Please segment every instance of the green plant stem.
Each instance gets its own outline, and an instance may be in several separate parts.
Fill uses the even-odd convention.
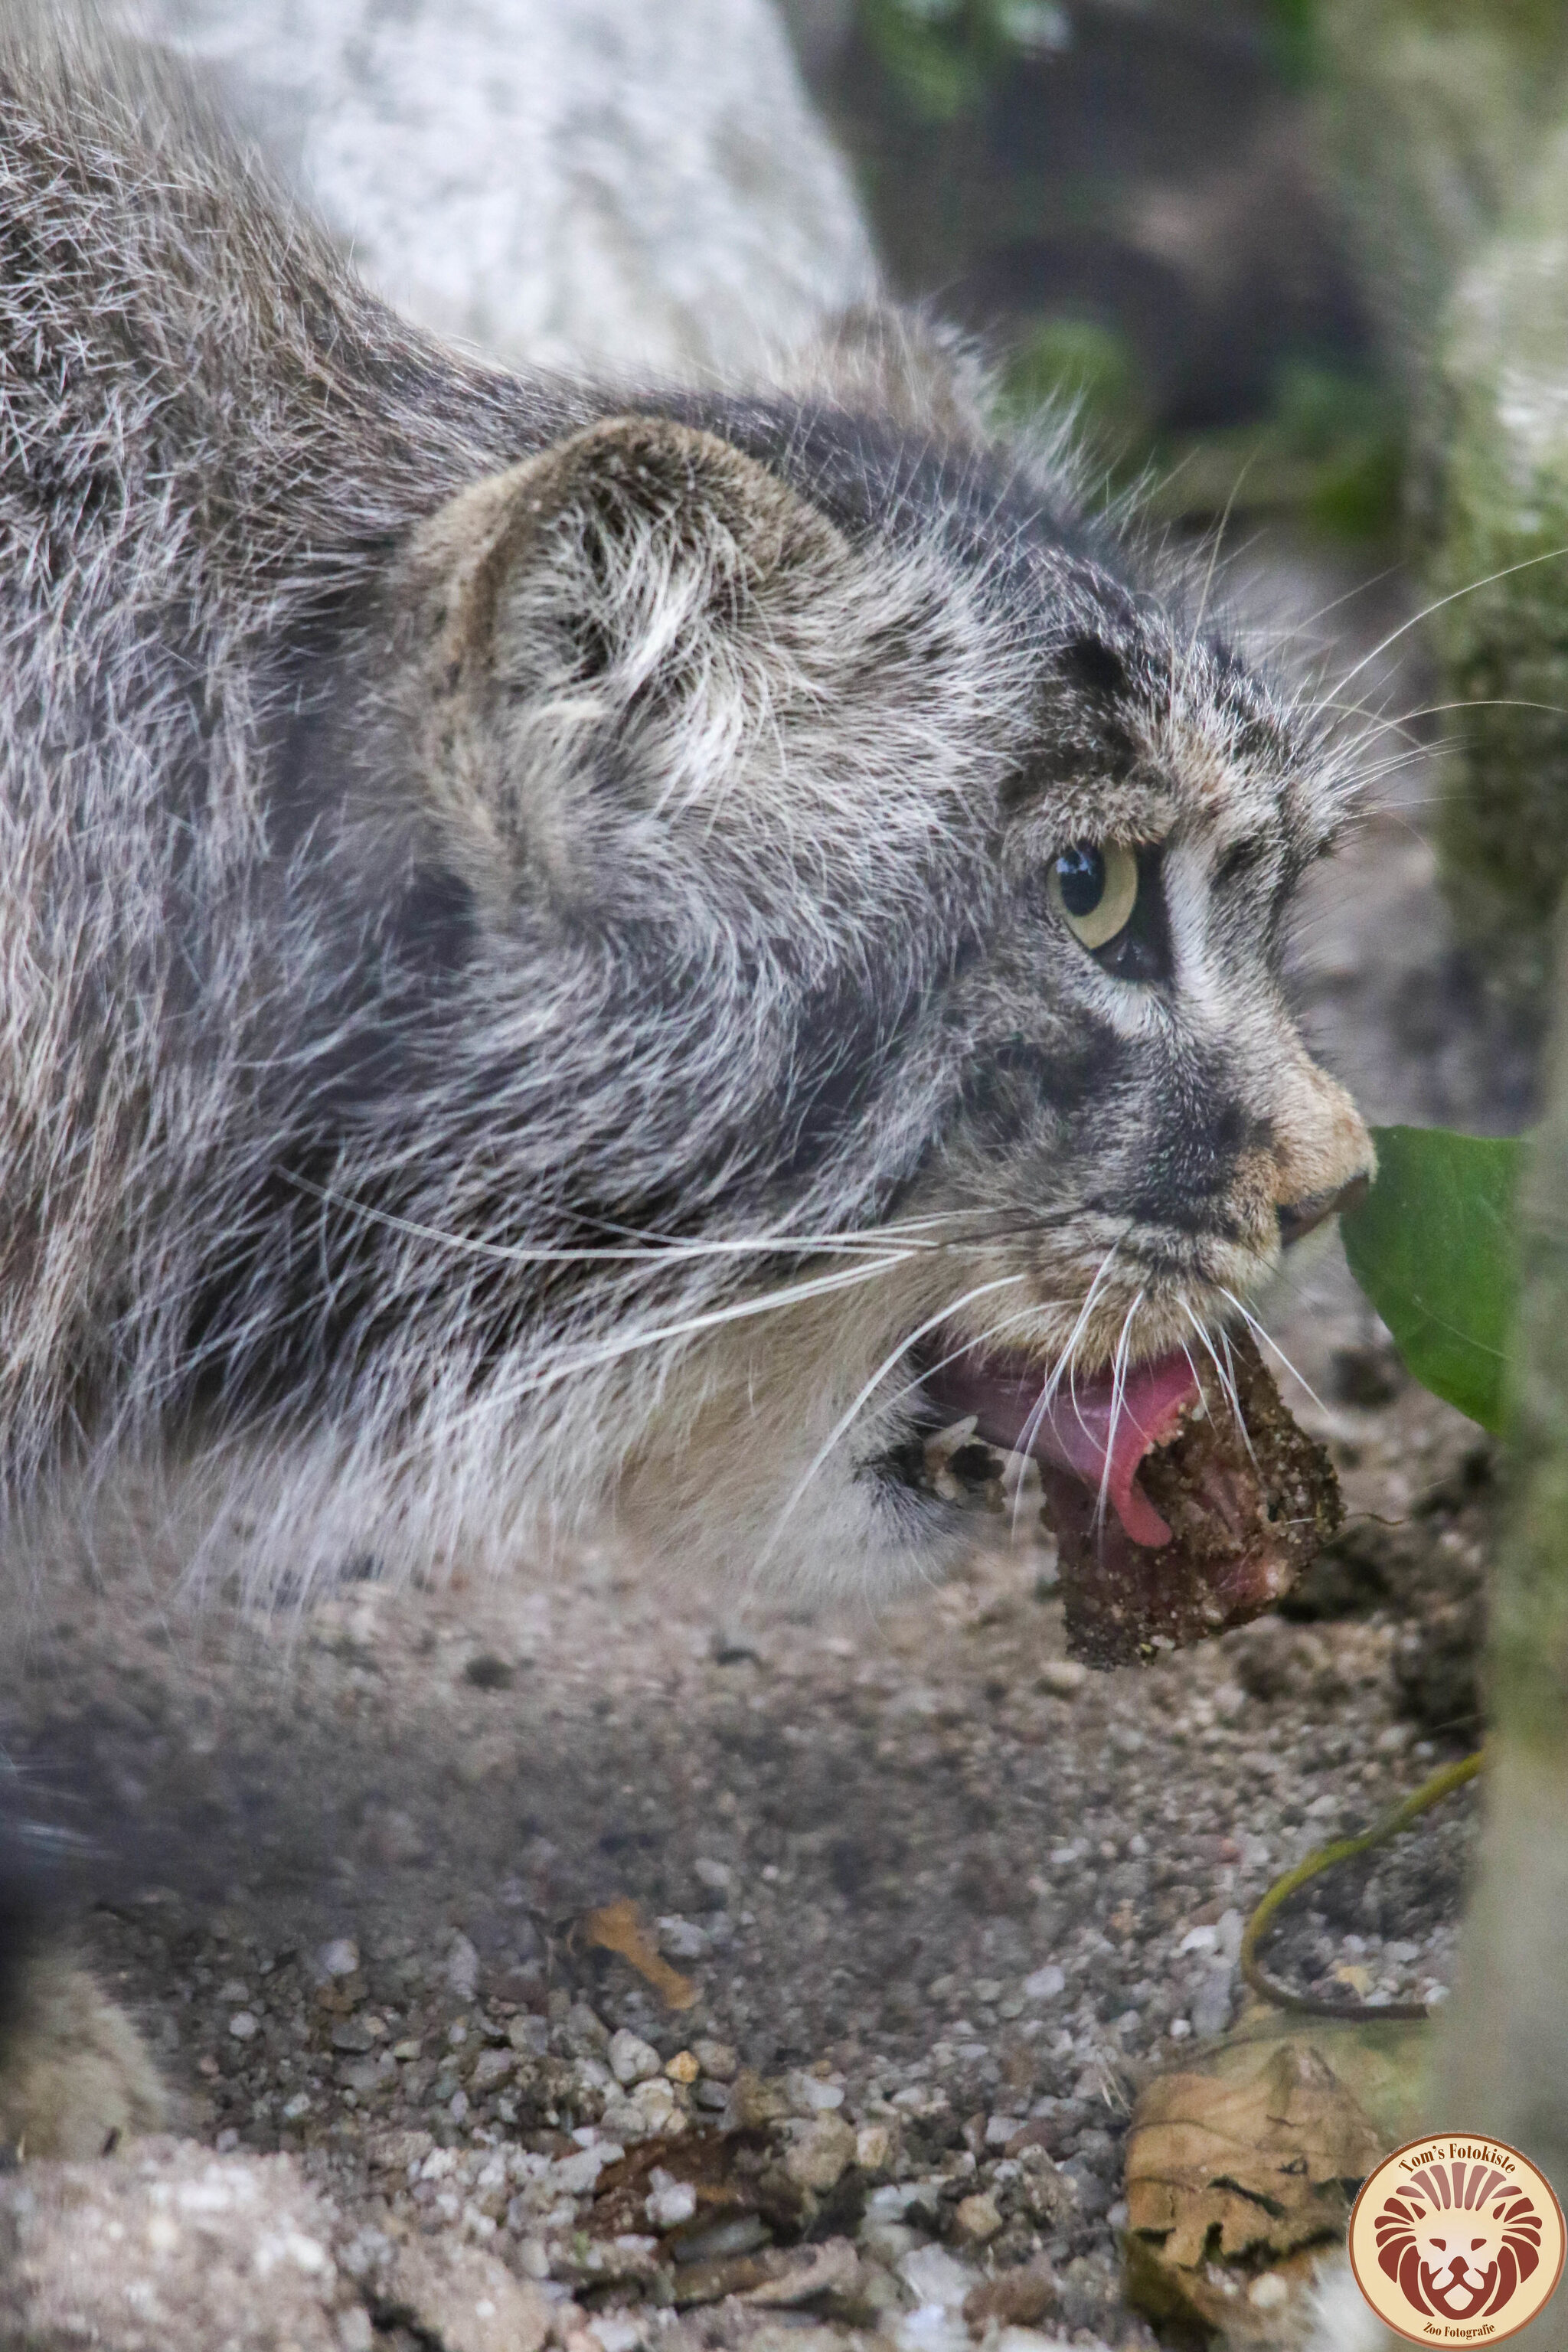
[[[1272,2005],[1319,2017],[1342,2019],[1419,2020],[1432,2014],[1426,2004],[1417,2002],[1371,2004],[1363,2001],[1330,2000],[1296,1992],[1268,1974],[1258,1958],[1258,1948],[1281,1908],[1297,1891],[1324,1873],[1382,1844],[1413,1822],[1419,1815],[1479,1773],[1484,1752],[1478,1751],[1440,1769],[1364,1832],[1319,1847],[1271,1885],[1248,1919],[1241,1942],[1239,1964],[1246,1983]]]

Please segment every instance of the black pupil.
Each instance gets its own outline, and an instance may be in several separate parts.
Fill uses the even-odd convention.
[[[1055,869],[1066,911],[1081,919],[1093,913],[1103,898],[1106,885],[1105,862],[1100,848],[1075,844],[1056,859]]]

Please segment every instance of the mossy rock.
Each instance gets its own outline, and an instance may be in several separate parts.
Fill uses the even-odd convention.
[[[1443,457],[1436,559],[1428,575],[1433,596],[1447,599],[1431,621],[1445,670],[1442,700],[1466,706],[1448,716],[1456,756],[1439,836],[1455,923],[1504,996],[1521,1010],[1542,1003],[1550,964],[1550,925],[1568,869],[1568,121],[1550,136],[1526,194],[1507,226],[1463,275],[1448,310],[1435,384]]]
[[[1559,0],[1321,0],[1311,15],[1311,49],[1330,152],[1363,287],[1388,359],[1420,404],[1433,359],[1436,324],[1458,274],[1505,214],[1557,109],[1556,94],[1568,72],[1568,16]]]

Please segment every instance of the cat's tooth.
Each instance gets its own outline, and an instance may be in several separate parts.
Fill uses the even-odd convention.
[[[952,1456],[972,1439],[978,1426],[978,1414],[969,1414],[934,1433],[924,1442],[924,1457],[928,1470],[933,1477],[943,1469]]]

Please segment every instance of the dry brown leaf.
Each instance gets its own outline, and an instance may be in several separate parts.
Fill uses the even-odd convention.
[[[1209,2250],[1229,2258],[1259,2252],[1280,2256],[1343,2231],[1355,2185],[1388,2150],[1384,2138],[1320,2053],[1306,2045],[1287,2041],[1262,2054],[1260,2062],[1232,2074],[1179,2073],[1155,2078],[1138,2101],[1129,2133],[1125,2170],[1130,2229],[1147,2239],[1159,2239],[1162,2263],[1193,2269]]]
[[[668,2242],[672,2245],[726,2214],[755,2211],[758,2208],[756,2135],[696,2130],[673,2137],[658,2135],[638,2144],[600,2173],[589,2228],[603,2236],[639,2230],[653,2170],[661,2169],[696,2190],[697,2212],[692,2224],[671,2232]]]
[[[1128,2239],[1125,2288],[1129,2301],[1162,2327],[1173,2327],[1176,2342],[1190,2343],[1200,2329],[1200,2340],[1228,2352],[1276,2352],[1302,2343],[1306,2296],[1317,2276],[1324,2254],[1321,2247],[1306,2248],[1258,2272],[1212,2260],[1189,2270],[1163,2265],[1146,2241]]]
[[[1358,2020],[1325,2019],[1252,2001],[1235,2028],[1202,2059],[1193,2071],[1232,2075],[1258,2067],[1267,2054],[1288,2043],[1316,2052],[1379,2133],[1384,2151],[1419,2135],[1428,2121],[1427,2068],[1433,2039],[1433,2026],[1427,2020],[1390,2019],[1373,2009]]]
[[[1321,2258],[1323,2240],[1342,2237],[1354,2186],[1373,2162],[1422,2128],[1428,2024],[1389,2020],[1331,2021],[1270,2009],[1251,2011],[1235,2031],[1184,2071],[1155,2079],[1137,2104],[1128,2140],[1127,2176],[1130,2226],[1124,2237],[1128,2297],[1155,2320],[1217,2332],[1233,2352],[1297,2342],[1300,2298]]]
[[[639,1906],[633,1898],[625,1897],[585,1914],[578,1923],[577,1937],[583,1943],[616,1953],[654,1987],[668,2008],[679,2011],[693,2006],[700,1997],[697,1984],[666,1962],[642,1921]]]
[[[1356,2185],[1402,2136],[1389,2127],[1389,2113],[1400,2111],[1409,2070],[1408,2032],[1391,2025],[1366,2029],[1272,2015],[1245,2026],[1186,2071],[1159,2076],[1146,2086],[1134,2109],[1127,2144],[1126,2286],[1130,2298],[1153,2318],[1217,2331],[1232,2352],[1296,2341],[1294,2316],[1326,2242],[1342,2237]],[[1340,2059],[1353,2090],[1324,2053]],[[1386,2047],[1391,2033],[1401,2039],[1397,2052]]]

